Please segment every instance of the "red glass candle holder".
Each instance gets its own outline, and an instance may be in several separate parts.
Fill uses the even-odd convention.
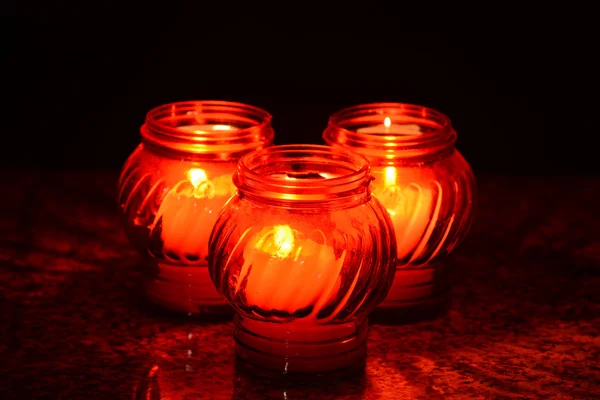
[[[235,329],[236,352],[241,364],[265,374],[318,374],[350,370],[363,365],[366,353],[367,315],[386,295],[392,282],[396,263],[396,244],[390,218],[386,211],[370,193],[370,167],[364,157],[327,146],[291,145],[270,147],[249,154],[241,159],[233,180],[238,192],[224,208],[214,227],[210,241],[209,264],[211,277],[217,289],[236,310]]]
[[[223,311],[229,307],[215,290],[208,273],[208,240],[213,225],[221,208],[236,190],[231,180],[239,158],[248,152],[271,144],[274,134],[271,124],[271,117],[266,111],[244,104],[220,101],[192,101],[163,105],[150,111],[141,130],[142,141],[125,163],[119,181],[118,204],[126,234],[133,245],[143,254],[150,256],[144,285],[147,296],[154,302],[171,310],[184,312]]]
[[[394,224],[398,248],[398,264],[393,287],[381,307],[406,315],[427,311],[436,312],[444,309],[448,301],[448,280],[446,264],[438,261],[450,253],[463,239],[469,228],[472,218],[475,193],[475,181],[471,168],[455,147],[457,136],[448,117],[432,109],[414,105],[394,103],[376,103],[356,106],[344,109],[331,116],[328,126],[323,135],[325,142],[332,146],[349,150],[367,157],[370,161],[375,179],[372,186],[373,193],[388,211]]]

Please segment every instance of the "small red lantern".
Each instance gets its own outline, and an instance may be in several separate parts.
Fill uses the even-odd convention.
[[[362,156],[325,146],[293,145],[271,147],[250,153],[240,160],[238,171],[233,180],[239,192],[226,205],[216,223],[210,239],[210,274],[217,289],[237,311],[235,322],[236,354],[243,364],[251,364],[255,370],[273,374],[330,373],[364,365],[366,350],[367,316],[386,295],[392,282],[396,264],[396,243],[389,215],[370,192],[371,175],[367,160]]]
[[[356,106],[344,109],[331,116],[327,129],[323,133],[324,140],[333,147],[346,149],[369,158],[375,179],[372,185],[373,193],[388,211],[394,224],[398,249],[398,265],[393,287],[381,307],[393,309],[401,314],[416,309],[438,310],[446,304],[448,288],[447,272],[445,264],[439,261],[453,250],[466,235],[472,219],[475,193],[475,181],[471,168],[455,147],[457,136],[448,117],[432,109],[415,105],[395,103],[376,103]]]
[[[271,116],[262,109],[243,104],[220,101],[193,101],[163,105],[150,111],[141,130],[142,142],[130,156],[124,166],[120,177],[118,203],[126,234],[132,243],[142,254],[150,256],[151,266],[144,284],[147,296],[154,302],[172,310],[184,312],[221,311],[228,308],[225,302],[215,291],[208,273],[208,240],[213,225],[221,208],[235,191],[231,178],[236,169],[238,159],[247,152],[270,145],[274,135],[271,125]]]

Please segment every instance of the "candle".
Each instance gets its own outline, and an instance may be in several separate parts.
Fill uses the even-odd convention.
[[[215,124],[198,124],[200,125],[195,125],[179,126],[177,129],[182,131],[195,133],[200,134],[204,133],[225,132],[231,132],[236,131],[239,129],[231,125]]]
[[[417,257],[422,249],[418,249],[419,244],[425,234],[430,221],[433,195],[431,190],[416,180],[411,180],[406,174],[406,170],[402,170],[401,175],[402,182],[398,182],[398,170],[392,166],[383,168],[382,173],[382,181],[375,182],[373,192],[388,211],[393,222],[395,229],[398,247],[398,256],[400,260],[408,256],[415,250],[420,250],[411,256],[411,260]],[[379,135],[385,134],[400,135],[418,135],[422,133],[419,125],[410,123],[397,124],[391,122],[391,117],[385,117],[383,123],[367,127],[357,129],[356,133]]]
[[[396,266],[396,246],[391,222],[381,204],[369,193],[372,180],[366,158],[332,147],[308,145],[271,146],[242,156],[234,182],[239,191],[223,208],[211,235],[209,268],[211,278],[217,289],[230,303],[237,313],[234,324],[235,351],[241,363],[255,370],[285,376],[312,373],[345,372],[363,367],[366,354],[367,316],[388,293]]]
[[[398,178],[398,170],[392,166],[383,168],[381,180],[375,182],[373,192],[384,207],[388,210],[395,229],[398,249],[398,259],[402,260],[415,251],[410,260],[417,258],[423,250],[419,245],[427,242],[428,236],[432,233],[428,230],[428,226],[435,227],[435,221],[432,217],[433,199],[433,193],[431,189],[411,176],[410,170],[406,169],[400,171],[402,183]]]
[[[164,197],[150,229],[161,226],[161,238],[163,242],[163,252],[166,257],[174,259],[184,264],[197,264],[206,262],[208,251],[208,242],[212,227],[218,216],[218,212],[235,190],[231,181],[231,176],[227,175],[219,176],[210,181],[204,169],[192,168],[187,172],[187,179],[179,182]]]
[[[122,169],[119,179],[118,196],[119,212],[126,235],[137,250],[145,256],[143,285],[146,296],[154,302],[168,309],[180,312],[227,314],[231,311],[222,297],[214,288],[208,272],[208,243],[212,227],[222,207],[236,190],[231,179],[236,170],[239,159],[242,155],[271,145],[274,134],[269,113],[252,105],[222,101],[187,101],[161,105],[149,111],[140,130],[142,141],[131,154]]]
[[[418,124],[392,124],[390,117],[385,117],[383,124],[375,125],[367,127],[360,128],[356,130],[357,133],[372,134],[385,134],[408,135],[417,135],[421,134],[421,130]]]
[[[235,292],[240,290],[242,282],[246,283],[245,292],[247,304],[268,311],[275,310],[293,313],[313,306],[311,313],[304,320],[315,319],[318,313],[335,299],[340,287],[340,274],[345,258],[345,251],[336,259],[333,248],[325,244],[320,244],[310,238],[302,239],[298,231],[293,230],[289,225],[277,225],[263,229],[249,241],[243,253],[244,262],[237,280]]]
[[[457,134],[449,118],[436,110],[416,105],[388,102],[364,104],[345,108],[330,116],[328,125],[322,135],[326,143],[367,157],[371,164],[371,173],[375,179],[371,186],[372,193],[387,210],[394,227],[397,245],[397,268],[393,283],[385,301],[379,306],[394,312],[385,316],[402,321],[406,317],[432,317],[445,308],[448,285],[447,264],[442,261],[462,240],[471,223],[474,197],[474,177],[468,164],[455,147]]]

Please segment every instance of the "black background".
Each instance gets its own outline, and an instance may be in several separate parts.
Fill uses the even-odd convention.
[[[49,168],[119,168],[139,141],[139,128],[150,108],[169,102],[198,99],[237,100],[267,109],[273,116],[277,143],[318,142],[330,114],[345,106],[377,101],[398,101],[429,106],[449,115],[459,135],[458,147],[477,172],[512,174],[596,174],[598,170],[592,138],[597,134],[594,105],[596,79],[594,27],[583,20],[590,10],[547,13],[537,9],[525,16],[522,10],[438,10],[436,20],[426,11],[409,12],[397,4],[357,7],[350,16],[306,10],[293,2],[282,12],[254,11],[251,3],[239,16],[233,4],[223,10],[181,9],[178,18],[167,15],[169,4],[162,3],[163,18],[148,18],[134,14],[114,21],[117,8],[66,17],[71,8],[59,9],[56,17],[38,6],[35,14],[13,12],[3,18],[1,41],[5,107],[2,161],[5,166],[31,166]],[[437,6],[425,4],[431,11]]]

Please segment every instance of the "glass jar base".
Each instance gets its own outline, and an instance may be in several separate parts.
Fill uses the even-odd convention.
[[[322,375],[343,375],[356,373],[364,368],[366,357],[367,321],[335,324],[311,324],[295,322],[289,323],[279,323],[259,321],[237,315],[235,319],[234,337],[237,363],[245,372],[268,377],[296,377]]]
[[[371,313],[370,318],[373,323],[386,325],[387,324],[404,324],[435,319],[444,315],[450,307],[451,303],[450,291],[446,290],[431,297],[410,302],[406,301],[390,302],[384,307],[377,308]]]
[[[379,323],[381,318],[400,321],[407,321],[417,319],[427,319],[434,318],[444,313],[449,306],[450,302],[449,280],[446,267],[440,263],[416,269],[398,268],[391,288],[386,298],[376,310],[374,316]]]
[[[232,312],[230,307],[214,287],[209,275],[208,268],[204,266],[182,266],[163,264],[158,264],[151,276],[147,277],[144,286],[146,297],[155,304],[172,311],[190,313],[207,313],[224,314]]]

